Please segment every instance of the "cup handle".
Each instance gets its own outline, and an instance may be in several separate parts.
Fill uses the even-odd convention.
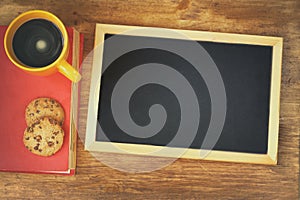
[[[69,79],[73,82],[78,82],[81,78],[81,76],[78,71],[71,66],[66,60],[63,60],[58,67],[58,71]]]

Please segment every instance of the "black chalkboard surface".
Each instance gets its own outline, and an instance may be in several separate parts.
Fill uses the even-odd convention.
[[[91,89],[90,104],[89,110],[96,110],[92,117],[89,111],[86,150],[111,151],[103,147],[105,143],[128,145],[139,153],[139,148],[150,147],[156,148],[166,147],[169,151],[181,149],[185,150],[181,157],[192,158],[199,158],[196,153],[206,149],[210,152],[204,159],[273,164],[277,162],[277,151],[279,108],[279,97],[282,38],[257,36],[174,30],[188,36],[188,38],[170,34],[162,34],[159,29],[110,25],[98,25],[96,35],[96,48],[94,60],[92,83]],[[219,133],[209,131],[212,121],[219,119],[224,114],[224,119],[220,126]],[[225,108],[224,112],[213,107],[218,100]],[[215,91],[210,85],[219,84],[225,93]],[[214,66],[218,75],[214,76],[208,75]],[[204,142],[208,134],[215,134],[214,138]],[[200,49],[198,53],[193,47],[198,45]],[[185,107],[192,112],[185,115]],[[197,102],[195,107],[186,102]],[[161,156],[174,156],[172,152]],[[183,134],[175,140],[176,134]],[[195,63],[200,66],[198,71]],[[193,91],[191,95],[186,91]],[[184,84],[190,85],[185,88]],[[204,59],[197,58],[203,56]],[[185,81],[180,82],[181,78]]]

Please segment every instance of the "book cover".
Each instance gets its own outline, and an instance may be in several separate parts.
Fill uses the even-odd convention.
[[[48,173],[69,174],[71,175],[75,173],[76,159],[76,142],[77,132],[76,128],[78,112],[78,83],[73,83],[59,73],[48,76],[36,76],[28,74],[15,66],[8,58],[5,52],[3,44],[4,36],[7,26],[0,26],[0,67],[1,71],[0,75],[1,79],[0,90],[1,95],[0,102],[0,171],[26,172],[31,173]],[[36,155],[27,150],[23,143],[23,133],[26,128],[25,115],[25,109],[29,102],[37,97],[50,97],[56,99],[63,106],[65,113],[65,121],[62,128],[64,129],[65,133],[63,146],[55,155],[48,157],[44,157]],[[75,68],[79,69],[80,63],[82,59],[83,41],[83,36],[72,28],[67,28],[69,36],[70,48],[68,60]]]

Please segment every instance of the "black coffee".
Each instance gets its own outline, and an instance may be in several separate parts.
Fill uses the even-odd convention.
[[[63,38],[61,33],[57,26],[51,22],[43,19],[35,19],[27,22],[20,26],[15,33],[13,40],[13,49],[16,56],[22,63],[28,66],[37,68],[46,66],[52,63],[60,56],[63,46]]]

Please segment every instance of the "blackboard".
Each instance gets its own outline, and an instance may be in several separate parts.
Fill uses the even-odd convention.
[[[153,148],[167,147],[170,154],[164,152],[162,156],[176,155],[171,150],[185,149],[181,157],[192,158],[201,158],[195,153],[205,150],[210,152],[203,159],[276,164],[277,158],[280,77],[282,42],[282,38],[232,34],[176,30],[165,30],[156,28],[135,27],[111,25],[97,25],[93,71],[90,99],[86,149],[113,152],[110,148],[105,147],[104,143],[127,145],[138,152],[147,146]],[[171,76],[161,74],[168,68],[184,78],[194,92],[199,110],[199,118],[187,120],[190,125],[198,124],[194,135],[189,134],[190,128],[182,129],[183,116],[190,118],[194,115],[183,115],[182,101],[172,88],[179,87],[186,89]],[[128,129],[120,128],[119,124],[131,118],[132,122],[141,127],[151,124],[151,120],[156,121],[148,114],[152,105],[161,105],[165,111],[166,117],[160,129],[154,134],[141,131],[132,135]],[[191,50],[194,45],[199,47],[208,64],[201,71],[209,69],[210,65],[215,67],[221,79],[197,71],[192,54],[197,56],[196,50]],[[224,114],[224,120],[219,134],[211,144],[204,142],[211,122],[215,116]],[[120,95],[126,96],[131,86],[137,82],[144,82],[140,79],[151,79],[151,75],[156,80],[139,86],[131,93],[127,103],[111,99]],[[224,88],[224,97],[213,92],[209,86],[207,81],[215,78]],[[212,108],[216,101],[212,98],[223,98],[222,102],[226,109],[224,113],[212,114],[220,111]],[[186,135],[174,141],[174,138],[181,130],[185,130]],[[128,117],[122,114],[123,110],[119,106],[128,107]],[[164,85],[157,81],[159,76],[169,85]],[[175,50],[179,48],[186,49],[182,54]],[[206,65],[200,58],[196,64]],[[125,48],[133,44],[139,44],[134,48]],[[153,70],[142,72],[138,73],[138,69]],[[125,81],[118,85],[122,77]],[[179,89],[179,94],[186,94]],[[194,109],[190,104],[187,109]],[[163,68],[162,72],[154,70]],[[177,32],[186,36],[178,36]],[[186,99],[194,98],[186,95]],[[156,118],[162,118],[160,114]],[[189,120],[194,120],[193,124]]]

